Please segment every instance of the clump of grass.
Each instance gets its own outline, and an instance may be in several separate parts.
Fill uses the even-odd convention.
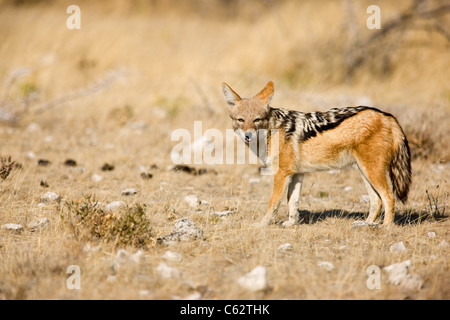
[[[15,161],[11,161],[11,157],[4,157],[6,158],[0,157],[0,177],[3,181],[4,180],[7,178],[14,167],[15,165]]]
[[[151,233],[151,224],[146,214],[146,205],[137,203],[132,206],[127,206],[118,212],[111,212],[103,208],[103,206],[91,196],[87,196],[79,200],[67,202],[60,209],[60,215],[63,221],[67,223],[73,230],[74,235],[81,240],[91,240],[96,239],[105,241],[113,244],[118,247],[132,246],[145,247],[152,243],[153,239]]]
[[[431,218],[435,220],[439,220],[444,218],[447,217],[445,213],[447,205],[448,192],[444,194],[444,204],[439,205],[439,185],[436,186],[436,191],[434,192],[428,192],[428,190],[426,190],[427,197],[428,199],[429,205],[427,208],[428,213]]]

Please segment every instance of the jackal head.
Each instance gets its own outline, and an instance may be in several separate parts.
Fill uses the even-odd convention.
[[[274,92],[274,85],[271,80],[257,95],[249,99],[240,97],[230,86],[225,83],[222,84],[223,92],[227,102],[232,122],[233,130],[247,143],[257,138],[258,134],[258,130],[264,129],[268,129],[269,123],[269,112],[270,108],[269,104]]]

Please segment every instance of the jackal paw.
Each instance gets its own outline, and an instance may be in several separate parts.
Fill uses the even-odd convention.
[[[291,227],[295,225],[296,224],[295,220],[289,220],[284,222],[283,221],[282,226],[288,228],[286,227]]]
[[[270,223],[270,219],[269,221],[265,220],[261,220],[263,221],[253,223],[252,226],[252,227],[257,228],[262,228],[267,227]]]

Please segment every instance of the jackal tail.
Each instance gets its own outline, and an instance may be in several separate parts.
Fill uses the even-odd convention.
[[[403,134],[402,140],[397,147],[392,157],[389,168],[389,173],[392,184],[393,190],[397,198],[403,202],[401,203],[406,203],[408,196],[409,189],[411,184],[411,156],[409,147],[408,142],[405,136]]]

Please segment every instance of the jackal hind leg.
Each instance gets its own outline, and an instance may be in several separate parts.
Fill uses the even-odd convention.
[[[371,165],[364,165],[364,163],[359,163],[361,170],[377,194],[381,199],[385,214],[383,223],[386,225],[393,224],[395,212],[394,214],[395,199],[392,192],[387,179],[387,170],[383,164],[378,165],[372,161],[373,162],[365,162]],[[373,220],[369,222],[372,222],[377,218],[379,212],[377,213],[379,204],[375,201],[372,206],[372,197],[371,198],[371,209],[373,214],[369,214],[369,218]],[[381,164],[383,159],[380,159]],[[375,195],[373,197],[375,200]]]
[[[368,222],[375,222],[379,215],[381,211],[382,207],[382,202],[380,197],[376,191],[368,180],[365,176],[361,171],[362,178],[368,193],[370,205],[369,206],[369,214],[366,220]]]

